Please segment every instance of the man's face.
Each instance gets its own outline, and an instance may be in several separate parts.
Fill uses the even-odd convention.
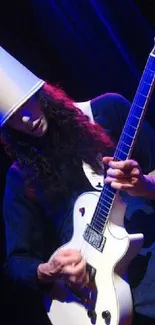
[[[48,127],[48,123],[46,118],[44,114],[41,109],[40,104],[36,97],[34,97],[29,100],[11,116],[7,123],[8,123],[8,125],[14,129],[33,136],[35,137],[39,137],[43,136],[46,132]]]

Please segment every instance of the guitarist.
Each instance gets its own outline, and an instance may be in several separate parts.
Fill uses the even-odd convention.
[[[1,134],[1,140],[7,152],[11,156],[13,163],[7,174],[4,201],[4,212],[6,247],[6,259],[4,265],[5,276],[10,285],[7,296],[11,310],[11,322],[16,325],[20,324],[24,325],[28,324],[47,325],[51,324],[44,307],[43,300],[44,293],[54,290],[56,279],[63,276],[73,285],[83,286],[89,281],[86,269],[86,262],[77,251],[64,252],[55,258],[53,263],[48,262],[50,256],[57,247],[69,240],[72,232],[72,210],[75,200],[79,194],[92,188],[82,169],[82,161],[89,163],[95,172],[102,173],[103,168],[100,156],[111,155],[114,149],[113,143],[117,142],[130,106],[129,102],[118,94],[106,94],[90,101],[87,113],[97,124],[90,123],[88,119],[73,103],[62,90],[47,84],[32,74],[6,53],[0,80],[1,86],[0,102]],[[112,165],[111,158],[105,157],[103,162],[109,166],[106,182],[111,182],[113,186],[119,186],[129,194],[147,196],[152,199],[153,178],[142,176],[153,169],[155,165],[155,133],[145,122],[133,153],[133,158],[140,162],[143,173],[137,163],[132,161],[127,162],[129,177],[126,172],[126,165]],[[152,233],[143,249],[140,256],[148,266],[146,273],[145,263],[139,270],[135,285],[132,276],[132,271],[136,269],[135,265],[131,268],[131,281],[136,312],[147,317],[146,325],[151,325],[151,318],[155,319],[154,296],[155,290],[151,291],[154,282],[153,251]],[[130,219],[131,211],[127,212],[127,227],[130,232],[144,224],[144,229],[149,220],[145,218],[145,208],[141,211],[139,224],[139,214]],[[117,170],[122,176],[115,180]],[[152,220],[152,232],[155,228]],[[149,286],[150,295],[146,287]]]

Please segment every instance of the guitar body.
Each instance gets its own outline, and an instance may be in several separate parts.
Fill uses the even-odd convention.
[[[132,320],[132,299],[129,285],[124,275],[127,267],[129,263],[138,252],[142,244],[143,239],[143,235],[139,234],[129,235],[126,231],[123,224],[124,216],[126,207],[117,194],[116,196],[104,234],[105,242],[102,251],[100,251],[94,247],[84,239],[83,234],[88,223],[89,225],[98,202],[100,193],[96,192],[89,192],[81,195],[77,200],[74,207],[73,219],[74,227],[74,232],[72,238],[67,244],[63,245],[60,249],[79,249],[93,271],[93,278],[89,286],[86,288],[75,291],[64,285],[63,290],[63,299],[60,301],[54,299],[48,314],[51,320],[53,325],[89,325],[93,324],[100,325],[130,325]],[[57,250],[51,258],[52,259],[58,250]]]

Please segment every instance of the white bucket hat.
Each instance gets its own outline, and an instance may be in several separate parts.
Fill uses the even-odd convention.
[[[41,88],[45,82],[36,76],[30,71],[20,63],[17,60],[1,47],[0,48],[0,127],[6,122],[15,111],[19,108]]]

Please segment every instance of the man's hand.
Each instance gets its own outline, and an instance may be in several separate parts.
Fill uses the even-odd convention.
[[[51,283],[57,280],[62,279],[67,280],[65,281],[69,283],[72,285],[77,285],[81,287],[85,286],[88,283],[89,279],[88,273],[86,271],[86,262],[83,258],[79,251],[69,249],[71,250],[60,250],[53,258],[53,259],[46,263],[40,264],[37,271],[38,279],[39,279],[41,283]]]
[[[105,179],[105,183],[107,183],[111,184],[111,186],[117,190],[122,190],[127,192],[131,195],[136,196],[147,196],[147,191],[149,191],[149,186],[152,186],[152,182],[151,184],[148,176],[143,175],[143,174],[139,165],[136,161],[132,160],[118,161],[113,161],[113,157],[104,157],[103,160],[104,164],[108,165],[107,174]]]

